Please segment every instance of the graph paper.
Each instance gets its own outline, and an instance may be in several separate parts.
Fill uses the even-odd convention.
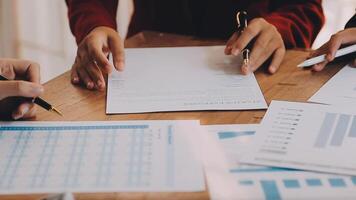
[[[65,191],[74,192],[123,191],[197,191],[204,190],[204,181],[202,167],[198,158],[191,150],[189,135],[198,131],[200,124],[196,121],[138,121],[134,122],[61,122],[41,123],[37,122],[31,123],[1,123],[0,128],[0,194],[59,192]]]

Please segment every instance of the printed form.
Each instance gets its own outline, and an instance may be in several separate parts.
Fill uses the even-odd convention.
[[[149,112],[172,111],[213,110],[233,110],[266,109],[267,105],[254,75],[240,75],[241,58],[237,57],[224,55],[224,46],[211,46],[209,47],[190,47],[158,48],[126,49],[126,67],[124,72],[113,72],[109,77],[108,83],[107,104],[106,112],[109,114],[122,113],[140,113]]]
[[[40,122],[0,123],[0,194],[50,193],[71,192],[92,192],[147,191],[201,191],[205,189],[203,169],[199,155],[191,149],[193,141],[190,136],[200,131],[199,121],[124,121],[120,122]]]

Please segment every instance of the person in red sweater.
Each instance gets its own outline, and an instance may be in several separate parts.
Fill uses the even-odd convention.
[[[270,73],[276,73],[283,59],[286,49],[298,47],[303,48],[309,48],[324,23],[324,18],[320,0],[261,0],[257,1],[237,0],[142,0],[134,0],[134,13],[129,28],[128,37],[145,30],[191,35],[199,37],[227,39],[225,53],[237,56],[251,41],[252,45],[249,65],[243,65],[241,69],[244,74],[254,71],[267,61],[269,65],[268,69]],[[125,61],[123,40],[117,32],[116,16],[118,4],[118,0],[66,0],[71,30],[75,37],[78,44],[77,56],[72,68],[71,79],[72,83],[77,84],[81,82],[89,89],[105,89],[104,75],[111,72],[113,68],[123,71]],[[249,26],[240,36],[236,35],[236,13],[243,10],[249,13]],[[107,58],[110,52],[113,56],[113,67]]]

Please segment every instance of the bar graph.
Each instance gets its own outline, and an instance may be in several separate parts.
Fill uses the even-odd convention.
[[[335,197],[346,190],[352,190],[355,198],[356,196],[356,177],[350,177],[340,176],[340,177],[296,170],[292,170],[283,168],[265,167],[252,168],[248,170],[245,168],[249,166],[240,166],[245,169],[237,170],[239,169],[230,170],[230,173],[236,176],[238,187],[244,188],[248,191],[250,189],[261,190],[263,194],[264,199],[268,200],[285,199],[281,197],[293,198],[293,193],[289,194],[289,192],[293,192],[297,191],[304,193],[303,197],[297,199],[313,199],[307,194],[310,192],[323,192],[323,194],[333,193]]]
[[[254,135],[255,131],[221,131],[223,132],[219,132],[218,135],[220,139],[227,139],[236,137],[245,136]]]
[[[212,126],[209,130],[210,133],[216,135],[216,141],[220,144],[227,159],[228,167],[225,173],[232,177],[235,183],[236,197],[234,195],[229,199],[263,199],[267,200],[300,199],[306,200],[315,199],[356,199],[356,176],[344,176],[332,174],[327,174],[288,168],[274,167],[270,167],[258,165],[239,164],[239,158],[240,152],[247,152],[252,143],[247,139],[257,134],[257,126],[238,125],[232,126],[221,126]],[[273,122],[273,126],[268,130],[273,132],[265,137],[268,143],[278,140],[285,140],[285,138],[272,138],[267,136],[274,135],[291,135],[287,137],[294,137],[305,113],[297,109],[292,109],[288,110],[284,109],[279,112]],[[321,131],[318,134],[319,145],[331,145],[331,141],[335,129],[339,123],[338,130],[345,130],[345,125],[348,121],[348,127],[351,127],[350,123],[354,120],[353,116],[341,115],[334,112],[325,113],[323,127],[319,128],[330,132]],[[219,199],[219,191],[212,191],[212,199]],[[344,137],[349,137],[351,129],[349,128],[345,131]],[[248,135],[234,133],[245,133],[250,132]],[[287,129],[291,126],[295,129]],[[334,137],[341,137],[339,135]],[[277,144],[283,146],[284,144]],[[227,137],[221,137],[222,135]]]
[[[356,138],[356,116],[353,116],[352,122],[348,136],[354,138]]]
[[[356,175],[356,162],[352,156],[355,151],[356,141],[356,111],[347,107],[339,106],[333,106],[292,102],[273,101],[258,130],[253,138],[253,147],[248,155],[241,160],[246,163],[304,170],[327,173],[347,175]]]
[[[355,115],[345,114],[331,113],[327,112],[324,117],[322,124],[318,133],[318,135],[314,144],[314,147],[319,148],[325,148],[328,146],[338,147],[342,146],[347,137],[354,138],[356,137],[356,117]]]

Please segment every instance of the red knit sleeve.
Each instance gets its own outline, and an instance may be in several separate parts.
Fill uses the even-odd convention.
[[[117,27],[116,22],[116,15],[118,4],[118,0],[65,0],[68,7],[68,14],[70,25],[71,30],[76,39],[76,43],[80,43],[87,34],[96,27],[101,26],[105,26],[110,27],[116,30]]]
[[[271,0],[270,8],[272,11],[272,13],[264,17],[268,22],[276,26],[283,38],[286,48],[293,48],[297,47],[302,48],[309,48],[312,44],[323,25],[325,20],[324,17],[321,4],[321,0]]]

